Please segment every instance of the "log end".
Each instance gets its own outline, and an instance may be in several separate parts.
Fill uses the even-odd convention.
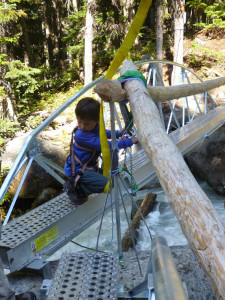
[[[125,100],[127,95],[125,90],[122,87],[119,81],[118,80],[114,80],[104,79],[102,81],[97,84],[94,90],[99,96],[103,101],[108,102],[118,102],[123,101]]]

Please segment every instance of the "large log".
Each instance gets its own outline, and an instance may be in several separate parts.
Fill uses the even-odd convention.
[[[147,90],[154,102],[161,102],[176,99],[193,95],[211,90],[220,86],[225,85],[225,77],[223,77],[213,80],[209,80],[204,82],[198,83],[186,84],[174,86],[165,87],[161,86],[151,86],[147,85]],[[110,102],[120,102],[129,97],[124,89],[122,89],[121,85],[118,80],[112,80],[104,79],[98,83],[95,88],[95,92],[101,97],[103,101]]]
[[[194,177],[187,166],[180,152],[176,146],[165,132],[162,126],[159,114],[156,106],[142,83],[136,80],[125,82],[124,88],[129,96],[131,108],[136,126],[137,126],[140,139],[142,144],[154,167],[160,182],[169,200],[171,206],[192,249],[198,258],[208,277],[215,292],[217,299],[225,299],[225,229],[222,221],[207,196],[198,184]],[[121,70],[121,76],[127,69],[136,70],[135,65],[126,60]]]

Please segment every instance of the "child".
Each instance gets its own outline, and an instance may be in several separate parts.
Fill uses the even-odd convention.
[[[99,119],[100,103],[92,98],[86,97],[79,101],[76,107],[75,112],[78,122],[78,127],[73,130],[74,136],[71,141],[71,153],[67,159],[64,169],[65,169],[65,175],[70,179],[63,184],[64,189],[67,193],[72,204],[77,205],[81,205],[87,200],[87,196],[94,193],[102,193],[109,179],[99,173],[97,164],[101,151],[101,147],[99,135]],[[117,144],[118,149],[126,148],[138,143],[138,139],[133,136],[130,138],[119,140]],[[123,131],[116,130],[116,138],[118,138],[122,135]],[[106,130],[107,139],[111,138],[111,130]],[[111,147],[111,141],[108,141],[110,149]],[[74,137],[74,143],[72,142]]]

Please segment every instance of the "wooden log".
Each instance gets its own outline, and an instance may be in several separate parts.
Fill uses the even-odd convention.
[[[125,252],[129,250],[129,248],[133,248],[133,242],[131,236],[132,233],[134,238],[134,243],[136,244],[138,237],[138,229],[139,229],[142,218],[138,210],[130,224],[129,228],[126,231],[123,237],[122,242],[122,251]],[[139,208],[144,218],[145,217],[147,216],[149,212],[151,212],[156,202],[155,200],[157,196],[157,195],[152,193],[148,193],[144,198]]]
[[[94,90],[100,97],[103,101],[108,102],[117,102],[124,101],[127,95],[125,90],[123,89],[122,88],[120,82],[117,80],[102,79],[96,86]]]
[[[209,80],[204,82],[165,87],[161,86],[151,86],[147,85],[147,90],[154,102],[161,102],[180,98],[189,96],[208,91],[212,89],[220,86],[225,85],[225,77],[223,77],[213,80]],[[96,93],[100,96],[103,101],[110,102],[119,102],[129,98],[129,97],[124,89],[122,89],[120,82],[117,80],[112,80],[104,79],[98,83],[94,89]]]
[[[198,184],[194,177],[187,166],[180,152],[176,146],[165,132],[162,126],[159,114],[156,106],[143,84],[136,80],[132,80],[132,82],[126,81],[124,87],[129,96],[131,108],[136,126],[137,126],[140,139],[142,144],[154,167],[160,182],[169,200],[171,206],[191,247],[205,271],[215,292],[217,299],[225,299],[225,228],[223,223],[207,196]],[[121,70],[121,76],[127,69],[136,70],[135,65],[126,60]]]
[[[223,85],[225,85],[225,77],[223,77],[213,80],[208,80],[200,83],[196,83],[186,84],[174,86],[165,87],[159,86],[147,86],[147,89],[154,102],[161,102],[176,99],[193,95],[205,92]]]

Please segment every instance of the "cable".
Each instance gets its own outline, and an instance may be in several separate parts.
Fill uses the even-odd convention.
[[[71,242],[85,249],[97,252],[106,253],[108,253],[100,250],[98,250],[91,248],[85,246],[71,240]]]
[[[138,262],[139,270],[142,278],[142,276],[143,276],[140,264],[139,258],[137,252],[135,243],[133,233],[132,228],[130,228],[130,224],[127,214],[125,206],[124,201],[121,190],[120,186],[119,185],[119,190],[122,201],[123,206],[124,210],[128,225],[129,232],[132,240],[133,246],[136,256]]]
[[[132,196],[129,192],[123,180],[120,175],[119,173],[118,175],[122,183],[125,188],[127,193],[130,197],[132,201],[132,205],[135,205],[137,210],[138,210],[139,213],[147,229],[151,240],[152,240],[152,236],[149,228],[145,220],[145,219],[142,214],[139,208],[134,200]]]
[[[106,205],[108,198],[109,190],[111,186],[111,182],[110,182],[108,186],[107,192],[106,196],[103,210],[100,223],[98,234],[96,245],[96,251],[98,251],[98,246],[100,234],[101,229],[104,215],[106,207]],[[108,177],[108,180],[110,181],[112,180]]]

